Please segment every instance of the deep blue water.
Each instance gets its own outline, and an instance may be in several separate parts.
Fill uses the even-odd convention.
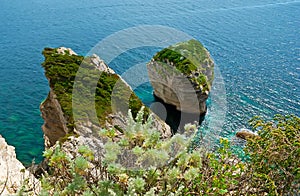
[[[0,110],[0,134],[4,136],[8,143],[16,147],[17,157],[24,163],[29,163],[35,157],[39,162],[43,148],[43,140],[41,128],[43,121],[40,116],[39,105],[48,93],[48,84],[40,65],[43,60],[41,53],[44,47],[53,47],[66,46],[83,55],[87,54],[95,44],[109,35],[123,29],[139,25],[163,25],[175,28],[188,34],[201,41],[210,52],[216,63],[224,80],[227,104],[226,118],[222,128],[222,136],[230,137],[239,129],[247,126],[247,122],[253,115],[260,115],[270,118],[276,113],[285,114],[293,113],[300,116],[300,18],[300,1],[276,0],[251,0],[247,1],[229,0],[198,1],[190,0],[182,1],[168,0],[162,1],[152,0],[144,1],[130,0],[126,1],[72,0],[61,1],[57,0],[29,0],[25,1],[13,0],[0,0],[0,7]],[[120,72],[124,72],[133,62],[135,56],[122,55],[110,65]],[[144,84],[144,88],[140,88],[138,93],[146,102],[151,103],[151,89]],[[152,55],[147,47],[143,54],[143,50],[138,50],[142,58],[135,62],[144,62],[150,59]],[[207,118],[218,116],[218,111],[211,109],[215,102],[210,102]],[[155,48],[149,50],[155,53]]]

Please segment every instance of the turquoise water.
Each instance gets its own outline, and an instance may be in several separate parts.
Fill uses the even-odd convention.
[[[30,163],[34,157],[38,163],[41,158],[41,153],[43,149],[43,141],[41,127],[43,121],[40,116],[39,107],[40,102],[47,96],[48,84],[40,65],[43,60],[41,53],[44,47],[55,47],[64,46],[73,48],[77,53],[84,55],[98,42],[113,33],[123,29],[139,25],[164,25],[175,28],[188,34],[199,40],[207,47],[219,68],[225,84],[227,105],[226,118],[221,131],[223,136],[230,137],[239,129],[247,126],[247,121],[251,116],[260,115],[270,118],[276,113],[286,114],[293,113],[300,116],[300,22],[299,18],[300,8],[300,1],[272,0],[256,0],[242,1],[234,0],[194,1],[190,0],[182,1],[169,0],[163,1],[151,0],[144,2],[133,0],[124,1],[74,0],[59,1],[55,0],[29,0],[25,1],[13,0],[0,0],[0,27],[0,130],[0,134],[4,136],[10,144],[16,147],[17,157],[24,163]],[[134,55],[122,55],[110,65],[121,73],[132,65],[149,60],[156,49],[145,48],[146,51],[138,50],[139,58]],[[147,85],[143,85],[139,90],[138,94],[149,104],[151,103],[151,88]],[[209,104],[208,118],[215,115],[215,111],[210,109],[214,103]]]

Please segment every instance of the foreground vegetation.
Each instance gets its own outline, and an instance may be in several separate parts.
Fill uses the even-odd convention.
[[[184,135],[175,135],[167,140],[160,140],[160,132],[151,126],[152,120],[151,115],[144,124],[142,109],[134,119],[129,112],[128,126],[124,135],[117,139],[114,130],[103,130],[98,134],[107,141],[105,145],[106,155],[100,160],[85,146],[80,146],[76,155],[72,158],[57,145],[55,149],[45,151],[44,156],[49,162],[50,170],[41,178],[42,186],[41,195],[158,195],[298,195],[300,186],[300,118],[295,116],[275,116],[272,121],[264,121],[256,116],[250,123],[254,130],[258,131],[258,136],[249,139],[245,148],[245,154],[250,159],[243,162],[230,151],[230,142],[225,139],[220,139],[220,148],[216,151],[210,152],[200,147],[191,148],[192,139],[188,138]],[[190,124],[185,127],[188,134],[197,130],[195,126]]]

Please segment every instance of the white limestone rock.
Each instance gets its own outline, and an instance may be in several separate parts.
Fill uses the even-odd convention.
[[[15,148],[14,147],[7,144],[4,138],[0,135],[0,195],[13,195],[17,193],[25,179],[29,179],[29,187],[36,191],[36,193],[32,192],[32,195],[37,195],[40,189],[40,183],[30,172],[26,170],[22,163],[16,158]]]

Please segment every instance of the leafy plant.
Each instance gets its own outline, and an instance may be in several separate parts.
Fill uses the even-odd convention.
[[[295,116],[276,116],[273,121],[267,122],[257,117],[250,122],[254,130],[258,130],[258,136],[248,139],[245,151],[249,157],[249,161],[243,163],[231,150],[230,142],[226,139],[221,139],[219,148],[213,152],[209,151],[200,147],[195,148],[192,137],[188,138],[184,135],[175,135],[170,139],[160,140],[160,132],[153,127],[151,115],[145,122],[143,107],[134,118],[130,112],[128,113],[127,126],[122,136],[116,134],[114,129],[109,130],[103,129],[100,133],[100,137],[104,138],[107,142],[104,147],[106,151],[104,157],[95,158],[93,153],[87,146],[80,146],[75,154],[67,154],[57,142],[56,147],[45,151],[44,156],[49,162],[50,170],[41,178],[42,186],[41,195],[286,195],[299,195],[299,153],[300,119]],[[186,125],[187,135],[199,131],[195,125]]]

